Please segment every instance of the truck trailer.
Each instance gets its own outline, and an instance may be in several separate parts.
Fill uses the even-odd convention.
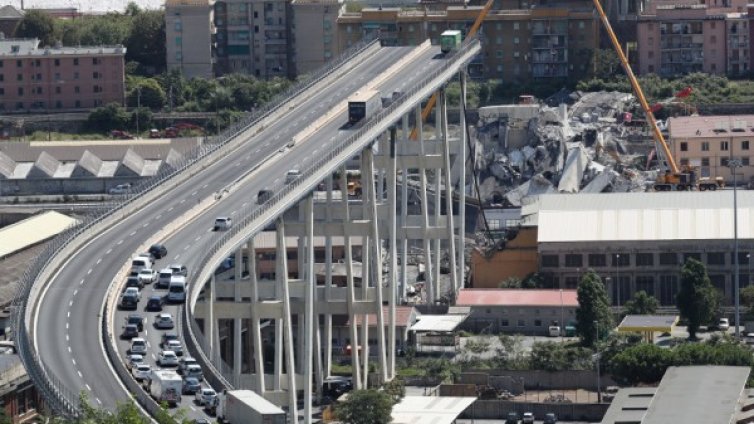
[[[153,370],[149,389],[151,395],[158,403],[166,402],[171,406],[175,406],[180,402],[183,385],[183,379],[175,371],[169,370]]]
[[[234,390],[232,391],[226,391],[219,395],[219,402],[217,403],[215,412],[218,420],[223,423],[236,424],[286,424],[287,420],[286,413],[280,408],[256,393],[250,390]]]
[[[447,30],[440,34],[440,40],[441,52],[446,54],[457,48],[461,43],[462,39],[462,35],[460,30]]]
[[[380,92],[376,90],[368,89],[366,90],[358,91],[348,99],[348,105],[349,123],[353,124],[371,116],[382,108],[382,101]]]

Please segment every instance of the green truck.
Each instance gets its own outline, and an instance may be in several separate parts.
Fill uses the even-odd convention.
[[[446,54],[451,51],[456,49],[461,44],[462,40],[462,35],[460,30],[446,30],[440,35],[440,39],[441,51]]]

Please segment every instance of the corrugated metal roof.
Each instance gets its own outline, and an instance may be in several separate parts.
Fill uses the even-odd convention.
[[[733,235],[733,190],[724,190],[715,192],[613,193],[566,195],[544,195],[539,199],[538,226],[538,242],[611,241],[703,240],[716,239],[731,239]],[[738,190],[738,237],[743,238],[754,238],[754,191]]]
[[[673,117],[668,120],[668,129],[671,138],[704,138],[750,136],[754,131],[754,115],[739,115],[727,116],[705,116]]]
[[[453,331],[462,323],[466,320],[468,313],[464,315],[421,315],[416,323],[410,327],[410,331],[421,332],[426,332],[430,331],[435,332],[449,332]]]
[[[427,396],[426,396],[404,396],[398,404],[394,405],[391,414],[394,424],[452,424],[458,417],[465,410],[474,403],[476,397]]]
[[[73,225],[77,224],[79,220],[67,216],[58,212],[52,211],[48,211],[0,229],[0,258],[1,258],[53,237]]]
[[[576,290],[543,289],[460,289],[455,305],[462,306],[562,306],[574,307],[578,306]]]

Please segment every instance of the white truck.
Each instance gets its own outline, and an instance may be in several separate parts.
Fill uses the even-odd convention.
[[[380,92],[378,90],[370,89],[366,89],[357,92],[348,99],[348,106],[349,124],[354,124],[362,120],[371,118],[370,117],[375,113],[382,109],[382,100]]]
[[[219,400],[217,403],[215,413],[219,422],[233,424],[286,424],[287,420],[286,413],[280,408],[256,393],[250,390],[235,390],[231,391],[225,391],[218,396]]]
[[[175,371],[169,370],[156,370],[152,372],[150,387],[150,394],[158,403],[167,402],[171,407],[176,405],[180,402],[183,385],[183,379]]]

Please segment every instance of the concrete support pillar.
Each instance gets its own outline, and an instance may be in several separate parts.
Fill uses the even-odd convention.
[[[401,262],[399,296],[401,302],[406,299],[407,277],[408,245],[408,238],[403,235],[401,242]],[[406,226],[408,207],[408,170],[404,166],[401,170],[402,175],[401,182],[401,219],[400,223],[403,230]],[[406,145],[409,141],[410,132],[409,127],[409,114],[407,113],[402,120],[402,142]],[[417,126],[420,126],[421,122],[420,111],[419,113],[419,120]]]
[[[235,302],[241,302],[241,284],[243,272],[243,247],[239,247],[235,252],[234,261],[235,261],[234,272],[234,298]]]
[[[450,142],[448,132],[447,105],[447,96],[443,89],[440,95],[440,108],[442,112],[443,154],[446,208],[448,247],[448,254],[451,282],[450,286],[454,291],[458,287],[456,263],[456,243],[453,214],[453,201],[451,176],[450,167],[451,169],[450,154]],[[440,187],[438,185],[438,196]]]
[[[353,387],[358,389],[362,387],[361,372],[360,368],[357,330],[354,311],[355,295],[355,290],[353,270],[353,257],[351,237],[345,227],[344,238],[345,258],[347,285],[347,305],[349,317],[353,317],[349,321],[349,336],[351,345],[352,375]],[[347,185],[347,180],[346,169],[344,165],[341,171],[341,180],[340,184],[341,188],[342,198],[346,200],[344,204],[344,222],[348,222],[350,219]]]
[[[389,311],[388,316],[389,329],[388,338],[388,351],[387,378],[392,379],[395,375],[396,333],[395,328],[397,293],[397,230],[396,225],[397,215],[396,210],[397,206],[396,197],[396,175],[397,157],[396,153],[397,133],[397,128],[391,128],[389,144],[389,156],[387,174],[387,202],[389,213],[388,221],[389,231],[389,259],[390,257],[388,280],[389,288],[388,307]],[[404,115],[403,120],[407,121],[407,115]]]
[[[386,359],[385,326],[385,320],[382,312],[383,298],[382,263],[382,253],[381,240],[379,232],[379,217],[377,213],[377,193],[375,193],[373,152],[371,148],[364,151],[370,190],[369,193],[369,217],[371,228],[370,233],[370,238],[372,242],[372,267],[373,285],[376,289],[376,295],[374,301],[376,312],[377,335],[378,349],[377,356],[381,374],[381,380],[386,381],[388,377]],[[366,327],[367,321],[364,322]]]
[[[305,423],[312,423],[312,391],[313,383],[312,374],[313,356],[314,352],[313,345],[313,336],[315,323],[314,304],[314,300],[316,284],[316,278],[314,274],[314,216],[313,195],[309,195],[306,201],[306,238],[305,261],[306,266],[305,297],[305,309],[303,320],[299,320],[298,326],[304,328],[304,350],[300,356],[303,358],[304,410]],[[315,325],[319,326],[318,319]]]
[[[429,206],[426,164],[424,157],[426,157],[426,153],[424,137],[422,126],[418,124],[418,135],[420,146],[420,167],[419,171],[420,181],[420,194],[421,200],[422,222],[423,246],[424,254],[425,270],[424,274],[425,280],[426,300],[428,304],[433,304],[436,297],[434,282],[434,275],[432,267],[432,254],[431,243],[429,237]],[[417,122],[421,122],[421,108],[418,104],[415,111]]]
[[[234,319],[233,336],[233,346],[234,350],[233,357],[233,369],[235,378],[240,381],[240,376],[242,372],[242,344],[242,330],[243,320],[239,318]]]
[[[293,348],[294,344],[292,330],[292,319],[288,278],[284,223],[282,218],[278,220],[277,231],[277,258],[278,270],[276,271],[277,277],[277,285],[281,287],[281,292],[283,308],[283,334],[285,345],[285,359],[288,387],[289,411],[290,423],[294,424],[298,424],[296,384],[296,371]]]
[[[434,240],[433,262],[434,286],[435,300],[439,299],[443,293],[441,287],[441,274],[440,270],[442,251],[442,238],[438,235]],[[434,227],[441,228],[441,218],[442,168],[434,168],[433,173],[435,186],[434,193]],[[444,139],[446,132],[443,123],[444,117],[440,106],[439,105],[440,98],[438,95],[438,103],[435,107],[435,141],[438,146]],[[438,94],[443,95],[443,90],[440,90]]]
[[[255,380],[257,391],[259,394],[263,395],[265,391],[264,376],[264,362],[260,320],[258,308],[256,306],[259,302],[259,293],[256,266],[256,256],[253,238],[248,241],[249,269],[252,290],[251,315],[251,342],[253,347]]]
[[[320,375],[320,380],[324,377],[329,377],[331,372],[332,358],[332,315],[329,310],[326,310],[324,320],[324,343],[321,344],[324,346],[324,362],[322,371]],[[326,241],[325,258],[326,269],[325,274],[325,298],[327,301],[331,300],[332,276],[332,266],[333,262],[332,251],[332,237],[327,235],[325,241]],[[328,224],[332,222],[333,192],[333,178],[330,174],[326,180],[327,203],[326,216],[326,221]],[[320,393],[322,388],[322,381],[318,381],[317,388]],[[341,202],[347,204],[348,200],[347,197],[341,198]],[[323,352],[318,347],[317,352]]]
[[[460,194],[459,198],[458,223],[458,246],[457,259],[458,271],[457,284],[454,288],[454,296],[464,286],[465,282],[465,219],[466,179],[467,147],[465,110],[466,98],[466,73],[462,71],[459,74],[461,92],[459,104],[464,105],[461,109],[460,116],[460,130],[461,128],[459,153],[461,160],[456,162],[460,164],[459,177],[459,188]]]

